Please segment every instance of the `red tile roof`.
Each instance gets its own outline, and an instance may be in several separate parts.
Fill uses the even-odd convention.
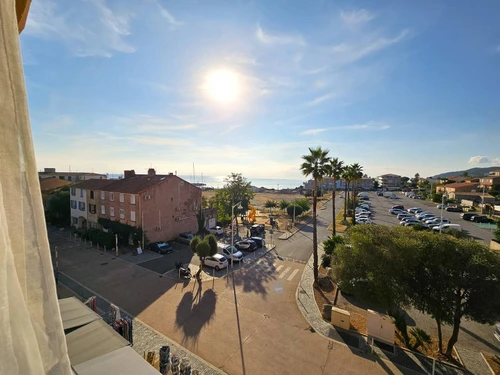
[[[78,188],[90,190],[102,190],[102,188],[118,180],[98,179],[90,179],[88,180],[82,181],[77,183],[73,185],[73,187]]]
[[[478,185],[478,183],[472,183],[463,182],[459,183],[453,183],[444,185],[440,185],[438,186],[443,186],[447,188],[449,187],[452,188],[456,188],[468,186],[473,187],[477,187]]]
[[[60,188],[64,186],[72,184],[71,183],[71,182],[59,179],[60,178],[48,178],[40,180],[40,185],[42,193],[43,192],[49,192]]]
[[[97,190],[122,193],[137,194],[158,184],[165,180],[178,179],[188,184],[190,183],[175,175],[171,174],[167,175],[137,175],[130,177],[113,181],[113,183],[105,186]]]

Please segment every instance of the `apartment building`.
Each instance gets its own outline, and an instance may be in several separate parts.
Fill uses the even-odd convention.
[[[56,178],[67,181],[74,182],[83,181],[93,179],[107,179],[107,174],[102,174],[86,172],[57,172],[55,168],[44,168],[44,172],[38,172],[40,179],[52,178]]]
[[[80,206],[79,201],[84,202],[90,209],[82,213],[82,220],[85,219],[90,227],[99,226],[97,222],[99,218],[104,218],[118,221],[124,224],[143,228],[145,235],[150,241],[161,241],[174,239],[182,232],[189,232],[196,233],[198,229],[197,215],[201,206],[201,189],[171,173],[167,175],[157,175],[154,169],[150,168],[145,176],[137,174],[132,170],[125,171],[123,179],[113,180],[108,180],[100,186],[95,185],[90,181],[85,181],[74,185],[77,195],[75,200],[78,212]],[[87,190],[87,194],[78,197],[80,190]]]
[[[378,177],[377,178],[378,183],[380,188],[393,189],[400,188],[401,186],[401,177],[400,175],[392,174],[385,174]]]
[[[483,187],[488,190],[490,190],[496,185],[500,185],[500,170],[493,170],[495,171],[490,171],[489,175],[484,177],[480,179],[479,184],[480,188],[482,189]]]
[[[463,193],[467,192],[470,193],[474,193],[479,190],[478,189],[478,182],[465,182],[461,183],[454,183],[443,185],[438,185],[436,188],[436,192],[439,193],[444,193],[448,194],[453,193],[459,193],[459,192]]]
[[[369,190],[373,189],[374,179],[369,177],[363,178],[357,181],[357,190]],[[332,190],[334,185],[333,178],[327,177],[318,182],[318,188],[326,190]],[[346,181],[343,179],[339,179],[336,181],[335,188],[337,190],[344,190],[346,186]],[[312,190],[314,186],[314,180],[310,180],[304,183],[305,189]],[[350,182],[348,187],[351,189],[354,183]]]

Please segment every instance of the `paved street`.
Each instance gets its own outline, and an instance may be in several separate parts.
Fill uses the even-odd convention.
[[[227,279],[213,280],[201,283],[194,281],[181,283],[161,276],[147,269],[57,237],[53,243],[59,245],[61,271],[119,306],[163,334],[229,374],[339,374],[357,374],[361,373],[380,374],[390,372],[397,374],[402,373],[389,362],[378,361],[362,356],[345,346],[331,342],[311,331],[297,307],[295,295],[304,264],[281,260],[272,252],[247,267],[242,268]]]

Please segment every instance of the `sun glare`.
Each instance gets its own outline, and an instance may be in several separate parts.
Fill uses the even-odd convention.
[[[204,85],[205,91],[209,98],[220,103],[225,104],[233,103],[237,101],[241,93],[241,84],[239,75],[235,72],[227,69],[212,70],[206,75]]]

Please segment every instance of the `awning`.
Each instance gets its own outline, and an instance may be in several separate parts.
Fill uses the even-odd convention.
[[[66,339],[70,361],[72,366],[76,366],[79,364],[109,353],[129,345],[128,341],[114,331],[107,323],[102,320],[96,320],[66,335]],[[114,374],[118,372],[110,372],[109,374]]]
[[[111,374],[130,375],[134,375],[138,374],[145,375],[156,375],[160,374],[158,371],[142,358],[139,354],[129,347],[125,347],[85,362],[75,366],[75,369],[79,375],[107,375]]]
[[[63,323],[63,327],[65,331],[70,329],[79,327],[97,320],[101,320],[101,317],[75,297],[69,297],[71,298],[59,299],[59,306]]]

